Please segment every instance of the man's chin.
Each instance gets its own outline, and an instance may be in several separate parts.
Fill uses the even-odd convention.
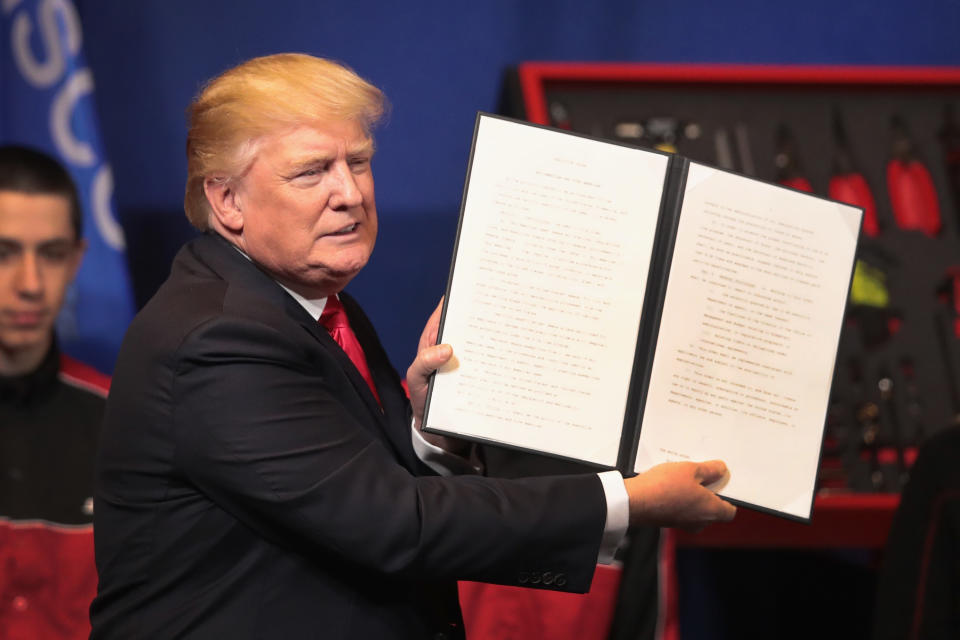
[[[7,352],[27,351],[44,347],[48,344],[50,336],[52,332],[52,328],[42,327],[0,327],[0,349]]]
[[[313,269],[303,274],[298,274],[294,277],[280,282],[308,299],[315,299],[325,297],[337,293],[346,287],[353,278],[361,271],[362,267],[352,268],[341,268],[333,269],[326,266],[321,269]]]
[[[361,269],[353,270],[341,270],[334,272],[328,272],[320,284],[322,288],[333,293],[339,292],[347,286],[359,273]]]
[[[340,282],[348,282],[358,275],[368,262],[369,255],[354,261],[344,261],[333,264],[329,264],[319,265],[316,272],[322,274],[321,277],[324,280]]]

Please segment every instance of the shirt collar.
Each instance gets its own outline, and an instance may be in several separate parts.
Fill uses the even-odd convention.
[[[325,297],[314,299],[308,299],[287,287],[281,283],[276,282],[299,303],[315,321],[318,321],[329,297]]]

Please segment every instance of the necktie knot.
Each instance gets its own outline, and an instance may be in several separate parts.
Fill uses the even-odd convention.
[[[340,330],[349,329],[349,324],[345,310],[336,295],[331,295],[328,298],[318,321],[326,330],[332,334],[335,330]]]

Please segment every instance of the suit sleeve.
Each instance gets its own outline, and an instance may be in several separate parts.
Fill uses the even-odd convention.
[[[589,588],[604,525],[605,509],[603,490],[596,474],[505,481],[474,476],[448,478],[416,477],[399,464],[373,421],[365,423],[344,405],[345,379],[335,362],[322,348],[310,349],[307,344],[256,321],[219,317],[194,330],[182,343],[176,355],[172,406],[178,464],[196,487],[220,507],[267,538],[299,550],[318,561],[328,555],[385,573],[420,579],[465,579],[582,591]]]

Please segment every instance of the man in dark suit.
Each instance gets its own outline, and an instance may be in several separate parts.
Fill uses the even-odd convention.
[[[616,545],[628,521],[698,526],[733,516],[734,508],[701,486],[722,476],[723,463],[671,464],[625,481],[616,472],[501,481],[470,474],[451,476],[443,469],[469,470],[464,444],[436,438],[431,444],[418,432],[428,375],[452,356],[450,345],[434,345],[438,313],[429,321],[418,355],[408,371],[410,403],[367,318],[343,289],[367,261],[376,238],[371,129],[383,109],[382,93],[342,66],[313,57],[287,54],[251,60],[211,81],[191,106],[186,214],[206,235],[188,244],[177,256],[170,277],[131,325],[116,367],[99,460],[95,529],[99,590],[91,609],[94,638],[462,638],[454,580],[466,579],[579,591],[588,588],[597,559]]]

